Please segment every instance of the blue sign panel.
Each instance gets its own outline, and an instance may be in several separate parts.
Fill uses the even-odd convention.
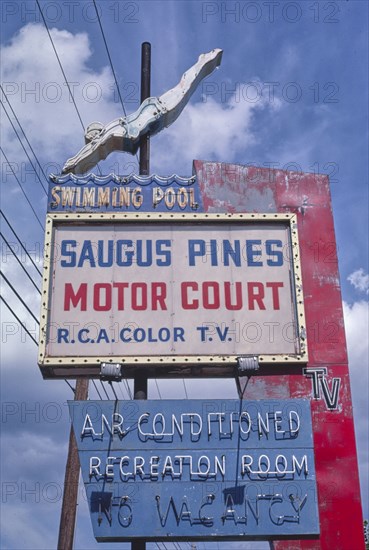
[[[91,174],[85,177],[69,174],[62,176],[50,176],[50,181],[48,197],[48,212],[54,213],[58,212],[99,213],[138,212],[195,212],[202,211],[200,193],[196,181],[196,177],[185,178],[175,175],[169,177],[132,175],[128,176],[117,176],[112,174],[101,177]]]
[[[99,541],[125,541],[137,538],[156,541],[173,540],[272,538],[319,534],[319,526],[310,405],[309,401],[295,399],[279,401],[200,400],[138,401],[74,401],[69,403],[91,515],[95,538]]]

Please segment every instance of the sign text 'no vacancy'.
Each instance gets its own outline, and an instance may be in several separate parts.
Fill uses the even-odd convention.
[[[77,401],[69,402],[95,537],[100,541],[122,541],[140,537],[150,540],[230,539],[264,537],[278,538],[294,535],[318,535],[319,527],[310,406],[308,400],[295,399],[279,401],[200,400],[118,401]]]

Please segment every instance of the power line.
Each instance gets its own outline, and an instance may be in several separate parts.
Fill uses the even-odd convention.
[[[108,394],[106,389],[101,380],[100,379],[100,383],[103,389],[103,392],[104,390],[106,396],[109,401],[110,399],[110,398]]]
[[[119,97],[122,108],[125,116],[127,116],[123,101],[118,84],[116,74],[113,65],[109,50],[103,29],[100,17],[95,0],[93,0],[93,2],[95,9],[100,29],[107,53],[108,58],[115,82]]]
[[[119,390],[123,400],[125,400],[125,398],[122,388],[122,384],[118,383],[120,384],[117,384]]]
[[[38,343],[30,332],[25,325],[16,314],[13,309],[0,294],[0,298],[5,305],[29,336],[38,347]],[[39,327],[40,323],[39,322],[30,309],[20,296],[13,286],[1,270],[0,269],[0,274],[5,280],[17,297],[33,318]],[[73,392],[75,392],[75,390],[65,378],[64,380]],[[12,229],[10,225],[3,212],[1,210],[1,213],[11,229]],[[11,250],[12,250],[4,236],[0,233],[2,237]],[[37,287],[36,288],[40,294],[41,294]],[[38,271],[36,264],[35,266]],[[28,271],[27,274],[29,276]]]
[[[10,282],[2,271],[0,271],[0,275],[4,278],[8,285],[12,290],[17,297],[21,302],[26,309],[33,318],[38,325],[40,325],[39,321],[38,320],[24,301],[14,287]]]
[[[8,242],[4,235],[0,232],[0,235],[2,239],[3,239],[10,250],[29,279],[33,285],[36,289],[36,290],[41,296],[41,292],[38,287],[35,283],[22,263]]]
[[[5,154],[4,150],[0,147],[0,151],[1,151],[13,174],[23,194],[26,199],[36,218],[39,224],[43,231],[44,231],[44,227],[41,222],[31,203],[20,182],[14,171],[14,170],[6,155]]]
[[[106,50],[111,69],[113,75],[117,90],[120,101],[124,115],[127,116],[126,110],[124,104],[121,94],[116,75],[113,65],[112,60],[108,46],[103,29],[101,21],[99,11],[98,13],[97,5],[95,0],[93,0],[93,2],[95,9],[99,25]],[[139,164],[139,161],[137,153],[136,154],[136,159]]]
[[[59,65],[60,69],[62,73],[72,101],[84,132],[85,127],[78,109],[73,95],[69,84],[64,70],[59,57],[58,53],[56,49],[52,38],[50,32],[40,5],[39,0],[35,0],[39,9],[41,16],[53,49]]]
[[[127,378],[125,378],[124,381],[126,386],[126,390],[128,395],[131,400],[133,399],[132,393],[129,385],[128,382]]]
[[[155,379],[155,382],[158,393],[160,399],[162,399],[161,393],[159,387],[157,379]]]
[[[3,296],[0,295],[0,298],[16,319],[27,333],[32,340],[33,340],[37,347],[38,344],[34,337],[32,335],[29,331],[24,324],[15,313],[13,309],[9,305],[3,297]]]
[[[188,399],[188,395],[186,386],[185,381],[183,378],[183,384],[185,392],[186,399]]]
[[[26,332],[36,345],[38,347],[38,343],[29,331],[25,325],[16,314],[9,304],[8,304],[1,294],[0,297],[1,301],[5,304],[8,309]],[[65,378],[64,380],[73,392],[75,392],[75,390],[71,385]]]
[[[20,240],[17,234],[13,228],[11,224],[6,217],[2,210],[0,210],[1,215],[5,218],[4,219],[14,235],[24,251],[30,260],[41,277],[42,277],[42,273],[41,272],[23,244]]]
[[[47,195],[47,193],[46,189],[43,184],[31,159],[13,123],[7,111],[6,110],[4,105],[2,101],[0,99],[1,106],[2,106],[7,117],[19,141],[31,165],[40,183],[45,194]]]
[[[101,395],[98,389],[94,379],[92,379],[92,382],[98,395],[100,399],[101,401],[102,399]]]
[[[39,9],[41,16],[49,38],[56,57],[67,87],[78,117],[84,132],[85,132],[85,126],[83,122],[79,111],[77,106],[69,84],[59,56],[55,46],[45,18],[40,5],[39,0],[35,0]],[[102,174],[101,169],[97,163],[97,168],[101,176]]]
[[[36,155],[29,141],[19,120],[5,92],[0,83],[0,87],[1,91],[5,97],[7,104],[8,104],[11,111],[21,130],[24,137],[29,147],[33,154],[42,174],[44,175],[45,181],[49,181]]]
[[[75,392],[75,387],[74,389],[70,383],[69,383],[67,379],[64,379],[64,380],[73,392],[74,394]]]

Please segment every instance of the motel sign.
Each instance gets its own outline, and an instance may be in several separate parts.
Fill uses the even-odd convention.
[[[195,161],[191,178],[147,176],[108,177],[63,175],[50,182],[42,310],[42,326],[39,361],[44,378],[100,377],[101,363],[120,363],[127,378],[143,367],[149,377],[240,377],[246,373],[236,369],[240,358],[253,358],[259,369],[250,371],[245,400],[212,402],[98,402],[85,409],[86,401],[70,404],[95,537],[100,541],[145,540],[240,540],[269,539],[275,550],[294,548],[316,550],[363,548],[362,519],[347,356],[328,177],[324,176],[221,163]],[[142,502],[150,506],[150,520],[141,521]]]

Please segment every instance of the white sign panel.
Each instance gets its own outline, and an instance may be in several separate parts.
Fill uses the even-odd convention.
[[[229,357],[250,355],[277,356],[301,356],[301,322],[297,320],[301,299],[296,297],[296,251],[291,238],[291,215],[255,220],[230,215],[196,215],[196,221],[171,214],[169,219],[137,222],[130,214],[125,221],[84,222],[75,220],[54,222],[51,233],[49,274],[48,279],[47,322],[44,328],[44,359],[87,358],[88,362],[112,359],[125,362],[141,356],[154,362],[160,360],[220,356]]]

